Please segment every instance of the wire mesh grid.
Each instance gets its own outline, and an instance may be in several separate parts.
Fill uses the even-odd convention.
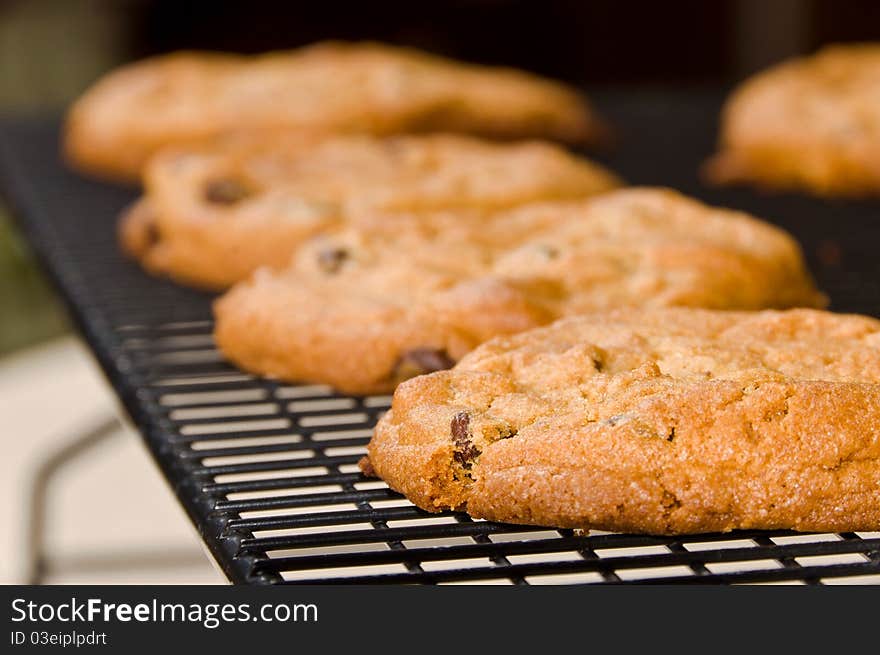
[[[284,384],[247,375],[225,364],[211,341],[210,297],[149,278],[119,256],[113,230],[113,218],[133,193],[85,181],[64,170],[56,161],[57,128],[55,122],[27,121],[7,125],[2,133],[0,166],[8,197],[16,207],[24,230],[63,295],[74,318],[177,495],[223,570],[233,582],[261,584],[334,582],[531,584],[590,583],[831,583],[880,582],[880,533],[798,534],[787,532],[742,532],[674,538],[549,529],[491,523],[455,513],[427,514],[377,480],[363,477],[356,468],[377,419],[390,403],[389,396],[348,397],[322,386]],[[828,211],[802,199],[759,199],[768,211],[757,214],[787,218],[803,241],[820,282],[841,309],[880,314],[880,266],[869,249],[880,240],[880,230],[871,205],[839,206],[835,223],[813,218]],[[697,153],[706,150],[718,97],[611,95],[605,101],[608,113],[641,137],[639,158],[622,149],[615,166],[634,181],[656,181],[640,172],[646,150],[668,175],[659,181],[687,189]],[[695,152],[688,161],[687,148],[667,149],[669,135],[656,127],[678,125],[677,137]],[[737,192],[718,203],[749,207]],[[661,160],[672,151],[677,165],[665,166]]]
[[[185,473],[195,481],[214,518],[223,523],[220,538],[235,543],[235,553],[253,557],[252,572],[265,578],[290,582],[398,582],[534,584],[592,582],[828,581],[843,576],[880,576],[880,533],[801,535],[784,532],[755,532],[680,538],[664,538],[602,533],[580,536],[571,531],[496,524],[449,512],[437,515],[420,510],[378,480],[364,478],[356,468],[376,420],[389,404],[389,396],[347,397],[322,386],[289,386],[244,375],[227,367],[211,345],[210,322],[187,322],[157,326],[122,326],[117,332],[124,358],[130,362],[132,375],[144,377],[141,396]]]

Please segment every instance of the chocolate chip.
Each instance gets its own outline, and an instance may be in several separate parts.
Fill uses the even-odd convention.
[[[469,436],[470,415],[466,412],[458,412],[453,418],[451,422],[450,428],[453,439],[457,445],[461,442],[468,440]]]
[[[401,381],[420,375],[450,368],[456,363],[448,355],[446,350],[430,348],[414,348],[403,353],[398,360],[394,368],[394,378]]]
[[[204,196],[205,200],[213,204],[226,205],[233,205],[249,197],[253,192],[246,184],[238,180],[230,178],[224,178],[211,181],[207,183],[204,189]]]
[[[147,248],[151,248],[155,246],[159,243],[161,236],[158,227],[155,222],[151,221],[145,225],[144,236],[145,244]]]
[[[326,273],[335,273],[339,271],[344,263],[350,256],[349,252],[342,248],[328,248],[319,252],[317,259],[319,267]]]
[[[544,244],[540,244],[538,247],[539,250],[544,257],[549,260],[555,259],[560,255],[559,250],[555,247],[550,245]]]
[[[441,349],[421,348],[416,348],[405,352],[402,358],[412,362],[418,366],[426,372],[432,372],[451,368],[455,362],[448,355],[446,351]]]
[[[470,420],[470,415],[466,412],[459,412],[453,418],[450,425],[450,430],[455,447],[453,459],[465,469],[470,469],[474,459],[480,455],[481,451],[473,444],[469,430]]]

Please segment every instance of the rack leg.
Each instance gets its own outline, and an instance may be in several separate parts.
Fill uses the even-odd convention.
[[[115,416],[100,421],[87,430],[77,435],[68,443],[50,455],[40,464],[31,481],[26,515],[27,527],[25,532],[26,584],[42,584],[49,567],[45,541],[48,490],[52,481],[58,472],[67,464],[86,454],[94,447],[106,440],[119,430],[120,424]]]

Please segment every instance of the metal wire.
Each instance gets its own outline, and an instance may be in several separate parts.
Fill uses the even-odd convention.
[[[0,176],[24,230],[164,474],[224,572],[233,582],[257,584],[333,582],[424,583],[497,582],[514,584],[672,582],[695,583],[880,581],[880,533],[805,535],[786,532],[746,532],[673,538],[597,533],[582,537],[570,531],[497,524],[449,513],[434,516],[418,510],[379,481],[364,479],[356,468],[377,417],[388,407],[388,397],[343,397],[322,386],[288,386],[244,374],[225,364],[211,344],[210,297],[150,278],[120,256],[114,237],[115,213],[134,197],[131,192],[80,179],[57,164],[57,124],[44,121],[23,121],[0,128]],[[880,239],[879,203],[869,202],[826,203],[795,196],[761,196],[745,190],[713,191],[698,185],[695,169],[711,150],[720,94],[687,92],[660,94],[636,91],[596,96],[599,106],[627,137],[607,161],[633,183],[668,184],[717,204],[740,207],[785,226],[799,236],[821,287],[831,295],[836,309],[880,315],[880,260],[873,254]]]

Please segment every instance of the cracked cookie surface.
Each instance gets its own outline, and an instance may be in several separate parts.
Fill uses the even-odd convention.
[[[734,92],[723,110],[719,153],[706,165],[707,178],[718,183],[751,182],[764,187],[803,190],[820,195],[880,195],[880,44],[832,45],[812,56],[788,61],[756,75]]]
[[[261,266],[279,267],[288,263],[294,250],[311,236],[341,225],[357,223],[359,214],[381,212],[421,212],[444,209],[500,209],[539,200],[582,198],[615,188],[619,181],[604,169],[557,146],[541,142],[500,143],[456,135],[399,136],[395,137],[343,136],[321,139],[290,135],[272,140],[244,137],[220,139],[208,146],[167,149],[152,159],[145,172],[145,196],[123,215],[119,232],[123,248],[151,272],[196,286],[220,290],[242,279]]]
[[[594,140],[604,131],[584,98],[569,86],[517,70],[468,64],[409,49],[373,43],[324,42],[297,50],[248,56],[202,52],[179,52],[130,64],[108,74],[87,91],[70,109],[65,128],[64,148],[68,158],[77,168],[105,176],[135,180],[149,157],[166,145],[192,143],[229,132],[256,131],[270,137],[293,130],[311,133],[352,132],[379,134],[446,131],[476,134],[496,138],[546,138],[579,144]]]
[[[747,309],[822,305],[825,301],[812,284],[796,243],[783,231],[739,212],[713,208],[664,189],[622,189],[584,201],[540,203],[466,219],[461,213],[424,215],[417,221],[381,215],[368,230],[359,227],[315,239],[302,248],[293,267],[280,272],[260,271],[251,279],[237,285],[215,304],[215,339],[225,356],[244,369],[282,379],[321,382],[355,394],[389,391],[405,378],[446,367],[487,339],[544,325],[562,316],[626,306],[692,306]]]
[[[805,531],[877,530],[880,526],[880,320],[804,309],[752,313],[670,308],[653,310],[626,310],[564,319],[546,327],[490,341],[463,358],[454,369],[411,379],[397,387],[391,409],[380,421],[368,449],[371,470],[419,506],[430,511],[459,507],[478,518],[517,523],[661,534],[716,532],[737,529],[789,529]]]

